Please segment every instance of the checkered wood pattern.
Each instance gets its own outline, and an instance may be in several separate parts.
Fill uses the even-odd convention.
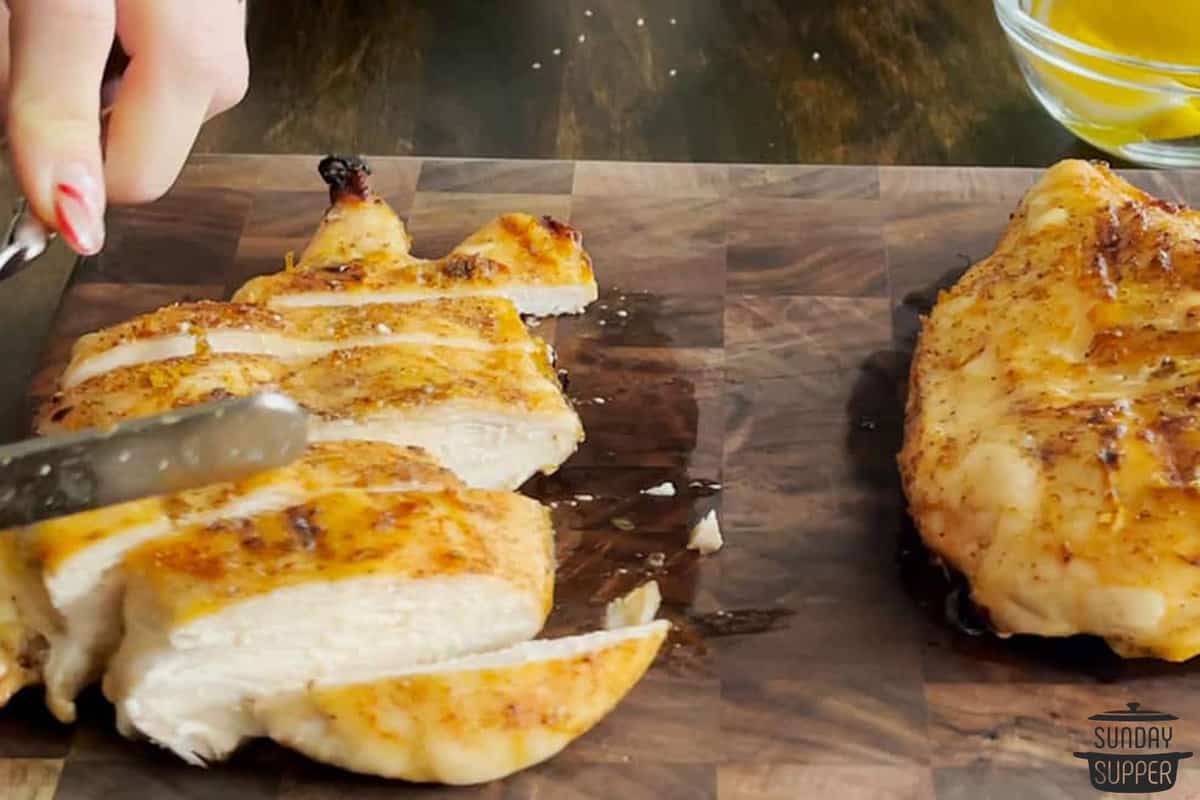
[[[114,733],[111,712],[95,692],[83,702],[83,722],[70,730],[54,724],[29,690],[0,713],[0,796],[7,798],[221,798],[225,800],[455,797],[781,800],[795,798],[1093,798],[1083,763],[1070,755],[1087,744],[1087,715],[1135,700],[1176,713],[1176,749],[1200,749],[1200,674],[1193,667],[1121,662],[1093,641],[1049,643],[971,636],[945,621],[942,578],[927,566],[904,519],[893,456],[899,446],[903,385],[919,312],[971,262],[988,254],[1018,197],[1037,175],[1028,170],[739,166],[388,159],[374,159],[374,184],[409,222],[419,255],[437,255],[498,212],[521,210],[566,218],[583,231],[602,285],[601,299],[582,317],[543,321],[537,332],[555,344],[588,433],[588,442],[556,475],[531,482],[526,491],[556,505],[559,565],[558,603],[546,633],[563,634],[597,626],[605,602],[652,576],[660,581],[675,631],[652,671],[611,717],[555,759],[497,785],[458,790],[390,784],[318,766],[265,742],[246,747],[228,764],[200,771]],[[109,245],[102,257],[81,265],[67,289],[33,395],[46,394],[75,336],[175,300],[225,297],[250,275],[280,269],[285,251],[301,247],[327,203],[313,157],[197,156],[169,197],[148,208],[114,210]],[[715,506],[728,544],[706,559],[684,549],[690,523]],[[1143,172],[1134,179],[1169,200],[1200,200],[1194,175]],[[1200,797],[1200,766],[1169,797]],[[665,479],[681,488],[672,499],[639,494]]]

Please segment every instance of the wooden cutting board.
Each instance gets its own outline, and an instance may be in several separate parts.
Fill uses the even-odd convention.
[[[1194,667],[1122,662],[1092,640],[1053,643],[974,636],[936,571],[929,569],[904,520],[894,457],[899,445],[903,385],[919,312],[972,261],[988,254],[1033,170],[783,167],[374,159],[375,186],[408,219],[418,254],[436,256],[497,213],[520,210],[566,218],[582,230],[602,285],[601,299],[583,316],[543,322],[537,332],[554,343],[588,433],[587,444],[554,476],[533,481],[527,491],[557,507],[559,598],[547,633],[558,634],[597,627],[606,601],[651,577],[659,580],[675,631],[653,670],[611,717],[551,762],[495,785],[455,791],[382,782],[322,767],[264,742],[248,746],[228,764],[201,771],[115,734],[108,706],[93,692],[76,728],[58,727],[40,707],[40,691],[26,691],[0,713],[0,797],[81,798],[494,798],[953,798],[1096,797],[1076,750],[1091,749],[1089,715],[1134,701],[1176,714],[1174,749],[1200,751],[1200,673]],[[301,247],[327,204],[314,157],[197,157],[170,196],[149,208],[113,211],[106,253],[80,266],[64,296],[33,395],[45,395],[77,335],[176,300],[225,297],[251,275],[280,269],[285,251]],[[684,549],[689,526],[711,507],[719,510],[728,546],[716,556],[702,557]],[[1197,182],[1185,173],[1134,173],[1134,180],[1168,200],[1198,200]],[[1200,794],[1199,759],[1172,796]],[[681,489],[675,497],[645,496],[640,490],[669,479]]]

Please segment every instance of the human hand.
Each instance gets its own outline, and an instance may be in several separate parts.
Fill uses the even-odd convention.
[[[239,103],[246,90],[248,78],[244,0],[8,0],[8,12],[0,5],[0,55],[0,89],[7,94],[6,127],[15,177],[33,212],[80,254],[93,254],[102,247],[105,235],[103,217],[106,203],[145,203],[162,195],[177,178],[203,122]],[[130,60],[118,83],[101,153],[101,81],[115,38]]]

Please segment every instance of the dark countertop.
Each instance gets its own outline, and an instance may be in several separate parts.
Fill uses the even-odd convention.
[[[198,145],[205,152],[319,152],[334,148],[378,154],[682,161],[1044,166],[1069,155],[1096,155],[1043,112],[1026,89],[988,0],[587,0],[416,0],[364,3],[351,0],[252,0],[248,35],[253,69],[252,88],[242,106],[211,124]]]

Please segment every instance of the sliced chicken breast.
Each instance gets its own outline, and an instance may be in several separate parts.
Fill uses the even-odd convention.
[[[417,259],[408,254],[409,239],[398,216],[367,188],[367,169],[361,161],[342,159],[340,169],[329,170],[327,158],[321,173],[331,187],[331,207],[298,263],[282,272],[252,279],[233,296],[236,302],[266,304],[274,307],[331,306],[408,302],[438,297],[487,296],[508,298],[525,314],[540,315],[578,313],[597,297],[597,287],[589,256],[583,248],[581,235],[568,225],[548,217],[539,219],[527,214],[505,214],[475,233],[440,260]]]
[[[69,364],[61,379],[60,388],[67,388],[114,369],[208,352],[266,355],[284,359],[305,359],[323,356],[340,349],[398,344],[436,345],[478,350],[511,349],[533,351],[546,348],[545,343],[530,335],[511,302],[497,298],[468,297],[399,304],[378,304],[333,308],[326,307],[268,309],[258,305],[206,301],[172,305],[80,338],[75,344]]]
[[[474,784],[499,779],[552,757],[606,716],[640,679],[655,658],[670,626],[665,620],[642,625],[560,639],[525,642],[500,651],[405,670],[378,680],[358,683],[316,684],[295,692],[274,694],[254,702],[254,713],[268,736],[317,760],[359,772],[411,781]]]
[[[126,556],[125,635],[104,679],[104,693],[117,707],[119,728],[128,735],[139,732],[194,764],[221,758],[262,729],[250,712],[252,701],[331,680],[370,681],[414,665],[511,645],[536,635],[550,611],[553,591],[553,534],[548,510],[532,500],[510,493],[454,490],[433,493],[373,494],[359,491],[328,494],[288,510],[194,528],[172,538],[148,543]]]
[[[304,458],[284,468],[268,471],[236,484],[223,484],[69,516],[13,532],[10,581],[24,625],[48,644],[43,675],[48,706],[58,719],[68,723],[75,718],[74,698],[82,688],[98,679],[107,660],[117,648],[122,630],[121,613],[124,579],[119,563],[126,553],[148,541],[170,536],[189,526],[203,526],[296,506],[325,493],[347,489],[380,492],[450,489],[461,486],[460,482],[421,451],[372,442],[341,442],[311,445]]]
[[[469,485],[484,488],[516,488],[536,472],[552,472],[574,451],[583,436],[581,421],[564,397],[546,353],[508,350],[484,351],[408,345],[341,350],[307,362],[287,362],[265,356],[208,354],[112,370],[55,395],[41,412],[38,432],[108,427],[120,421],[229,396],[246,396],[269,388],[285,392],[313,414],[310,436],[317,441],[367,439],[423,448]]]

